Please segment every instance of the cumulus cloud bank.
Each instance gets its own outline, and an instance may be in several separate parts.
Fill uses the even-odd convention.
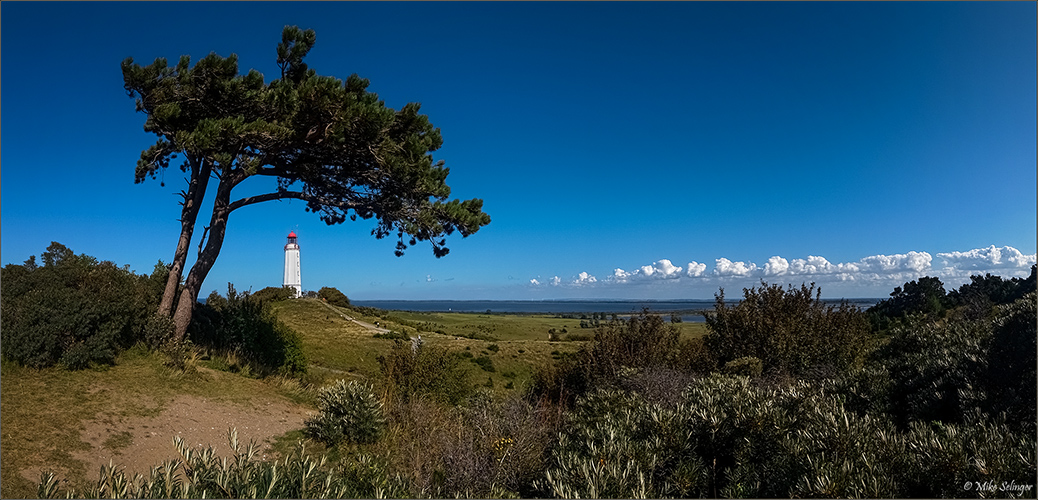
[[[687,276],[691,278],[703,276],[705,272],[706,268],[706,264],[695,262],[697,261],[693,261],[688,264],[687,269]]]
[[[748,264],[742,261],[734,262],[722,257],[717,259],[715,265],[714,274],[721,277],[747,277],[751,275],[759,268],[752,261]]]
[[[650,265],[641,266],[639,269],[629,272],[619,268],[614,269],[613,279],[618,282],[626,282],[631,280],[644,279],[673,279],[680,278],[683,268],[679,266],[674,266],[670,260],[666,259],[661,259]]]
[[[1013,268],[1026,268],[1036,263],[1036,254],[1026,255],[1013,247],[1007,246],[999,248],[992,245],[987,248],[970,250],[965,252],[958,252],[938,253],[937,255],[945,261],[946,267],[964,270],[989,270]]]
[[[581,272],[573,283],[577,285],[589,285],[594,283],[597,281],[596,277],[590,275],[586,272]]]
[[[1009,275],[1025,273],[1036,261],[1036,254],[1025,254],[1010,246],[999,247],[993,246],[963,251],[936,253],[944,262],[944,267],[939,269],[933,266],[934,257],[926,251],[910,251],[905,253],[871,255],[854,262],[833,263],[821,256],[810,255],[805,258],[787,259],[777,255],[772,257],[761,267],[752,262],[733,261],[723,257],[715,259],[715,267],[709,273],[705,263],[691,261],[684,267],[674,265],[670,259],[661,259],[630,271],[617,267],[607,279],[601,280],[586,272],[582,272],[571,281],[564,282],[556,275],[547,282],[553,286],[572,286],[576,287],[603,286],[671,281],[680,282],[684,277],[694,282],[722,282],[746,279],[800,279],[821,282],[854,282],[878,284],[904,282],[928,275],[953,280],[988,271]],[[529,281],[534,286],[542,285],[538,278]]]

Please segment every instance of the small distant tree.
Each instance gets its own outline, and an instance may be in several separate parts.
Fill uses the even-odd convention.
[[[332,305],[340,307],[350,307],[350,302],[347,296],[337,289],[333,287],[322,287],[317,293],[317,297]]]

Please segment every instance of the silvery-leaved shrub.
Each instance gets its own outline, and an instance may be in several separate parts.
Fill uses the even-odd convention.
[[[322,388],[317,394],[319,413],[309,416],[305,422],[308,434],[313,438],[328,444],[335,444],[342,441],[364,444],[376,442],[381,435],[386,423],[382,402],[378,399],[370,385],[353,381],[340,380],[333,385]]]

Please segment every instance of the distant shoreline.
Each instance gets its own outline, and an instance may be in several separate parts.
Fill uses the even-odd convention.
[[[654,312],[693,314],[700,311],[713,309],[715,299],[669,300],[617,300],[559,299],[557,300],[352,300],[351,304],[362,307],[372,307],[380,309],[420,312],[451,312],[515,314],[603,313],[612,313],[623,314],[636,313],[646,308]],[[836,305],[845,301],[862,309],[866,309],[882,300],[878,298],[856,298],[854,299],[821,299],[825,304]],[[725,299],[728,304],[738,303],[738,298]]]

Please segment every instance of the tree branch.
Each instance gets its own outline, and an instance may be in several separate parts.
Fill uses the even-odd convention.
[[[206,237],[210,228],[210,226],[204,226],[204,228],[203,233],[199,242],[198,249],[198,255],[201,256],[203,250],[203,246],[206,240]]]
[[[242,207],[253,204],[282,199],[297,199],[309,202],[315,202],[323,205],[336,207],[344,210],[357,208],[362,205],[359,203],[350,202],[343,200],[332,200],[296,191],[280,191],[243,198],[231,203],[228,207],[228,213]]]

